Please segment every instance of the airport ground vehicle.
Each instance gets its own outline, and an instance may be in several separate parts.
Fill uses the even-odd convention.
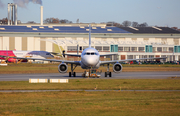
[[[95,77],[99,78],[101,75],[102,70],[101,72],[100,72],[96,70],[92,69],[89,70],[91,71],[86,71],[81,75],[84,77],[91,77],[95,78]],[[90,73],[89,74],[89,72],[90,72]]]

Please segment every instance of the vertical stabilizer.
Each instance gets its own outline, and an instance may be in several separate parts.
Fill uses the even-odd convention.
[[[91,24],[89,24],[89,46],[91,49]]]

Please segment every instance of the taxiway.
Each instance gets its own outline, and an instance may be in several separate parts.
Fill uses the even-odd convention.
[[[180,77],[180,72],[178,71],[170,72],[170,71],[168,72],[126,72],[116,73],[112,73],[112,77],[104,77],[104,73],[103,72],[100,78],[101,79],[166,79],[170,77]],[[45,74],[1,74],[0,77],[0,81],[28,81],[30,77],[31,78],[33,78],[40,79],[42,78],[49,79],[80,79],[85,77],[82,77],[82,73],[77,73],[77,76],[75,77],[68,77],[68,73],[63,73],[65,74],[59,73],[49,73]]]

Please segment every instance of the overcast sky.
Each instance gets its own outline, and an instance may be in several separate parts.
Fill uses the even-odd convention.
[[[44,19],[52,17],[62,19],[66,19],[75,23],[78,18],[79,22],[86,23],[91,23],[93,22],[98,23],[103,22],[114,21],[120,23],[121,23],[126,20],[133,21],[137,21],[135,22],[142,23],[147,22],[149,26],[164,26],[173,27],[175,26],[180,28],[180,0],[0,0],[0,19],[7,17],[7,3],[14,3],[14,2],[18,3],[18,20],[21,20],[21,22],[25,23],[29,21],[34,21],[37,23],[41,22],[40,21],[40,6],[43,5],[44,9]]]

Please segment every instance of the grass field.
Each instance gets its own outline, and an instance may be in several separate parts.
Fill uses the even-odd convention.
[[[14,74],[19,73],[17,74],[28,73],[59,73],[58,70],[58,65],[60,64],[38,64],[23,63],[19,64],[10,64],[7,66],[0,66],[0,74]],[[147,64],[139,65],[135,65],[123,64],[123,72],[127,72],[144,71],[180,71],[180,65],[167,65],[169,64],[162,65],[164,64],[158,65],[145,65]],[[82,67],[77,67],[75,70],[75,72],[83,72],[84,70],[80,68]],[[98,69],[101,70],[104,72],[106,71],[106,68],[102,66]],[[112,69],[112,65],[111,64],[110,71],[114,71]],[[70,71],[70,65],[68,68],[68,71]]]
[[[36,115],[41,116],[48,115],[46,116],[53,115],[62,116],[66,115],[73,116],[117,116],[123,115],[128,116],[140,116],[138,115],[145,116],[178,116],[180,113],[180,92],[135,92],[137,91],[131,92],[116,92],[112,91],[100,92],[87,92],[81,91],[79,92],[51,92],[29,93],[0,93],[0,115],[22,116],[31,115]]]
[[[90,116],[94,115],[103,116],[110,116],[124,115],[129,116],[140,115],[153,116],[151,115],[166,116],[178,116],[180,113],[180,92],[176,91],[168,92],[138,92],[135,90],[180,90],[180,78],[170,78],[168,79],[70,79],[68,84],[49,84],[51,83],[43,84],[32,84],[25,81],[19,81],[0,82],[0,89],[3,90],[33,89],[37,90],[50,89],[60,90],[77,89],[82,90],[78,92],[69,92],[65,91],[61,92],[33,92],[19,93],[21,92],[13,93],[0,93],[0,115],[11,116],[24,116],[28,115],[37,116],[51,115],[62,116],[68,115],[79,116]],[[112,91],[97,92],[87,92],[83,91],[83,90],[94,89],[95,86],[99,90],[107,89]],[[130,89],[135,91],[120,91],[123,90],[128,90]],[[114,90],[120,90],[118,91],[113,91]]]
[[[70,90],[92,90],[96,87],[99,90],[142,90],[180,90],[180,79],[178,78],[173,79],[169,78],[170,79],[71,79],[70,78],[69,83],[65,84],[66,83],[62,84],[54,83],[56,84],[48,83],[30,83],[27,81],[0,81],[0,90],[22,90],[20,89],[27,90]]]

